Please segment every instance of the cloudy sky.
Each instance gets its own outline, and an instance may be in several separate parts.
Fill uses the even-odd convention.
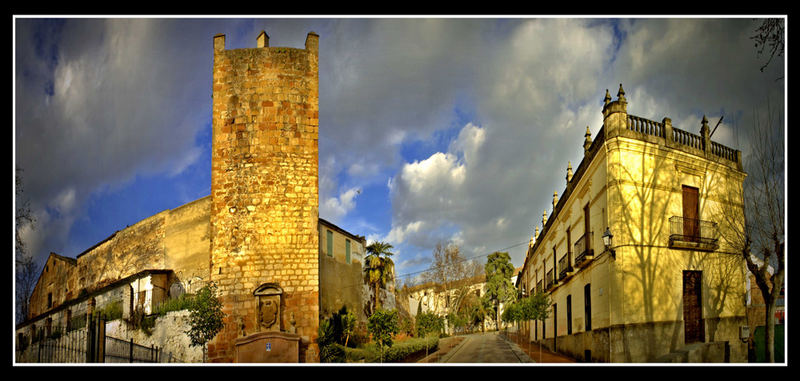
[[[757,109],[763,116],[768,104],[782,117],[785,109],[784,57],[775,60],[762,72],[766,57],[758,55],[751,38],[760,21],[745,16],[720,18],[406,18],[156,19],[122,18],[14,18],[14,165],[22,170],[24,193],[15,202],[28,201],[36,220],[35,230],[25,225],[19,233],[40,261],[50,252],[73,257],[115,232],[161,211],[210,195],[212,36],[226,33],[226,48],[251,48],[262,29],[270,35],[270,45],[302,48],[308,31],[320,35],[320,216],[356,234],[393,244],[398,273],[410,277],[429,267],[432,249],[438,241],[454,241],[466,256],[481,259],[495,250],[509,251],[516,267],[522,265],[527,244],[545,209],[550,214],[553,191],[563,192],[568,160],[575,169],[582,158],[583,138],[587,125],[594,136],[602,126],[601,106],[607,88],[614,98],[622,82],[631,114],[658,121],[667,115],[679,129],[698,133],[703,115],[713,124],[725,116],[712,140],[748,153],[747,136]]]

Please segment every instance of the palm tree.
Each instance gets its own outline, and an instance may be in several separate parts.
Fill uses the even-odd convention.
[[[366,247],[368,254],[365,258],[365,282],[374,289],[374,303],[372,311],[378,308],[379,304],[379,290],[385,287],[387,283],[393,280],[394,264],[389,257],[395,254],[390,251],[394,246],[388,243],[376,241]]]

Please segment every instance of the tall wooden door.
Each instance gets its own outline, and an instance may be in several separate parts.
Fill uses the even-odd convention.
[[[698,342],[704,342],[704,323],[702,315],[702,271],[683,271],[683,313],[685,341],[686,344]]]
[[[698,189],[693,187],[686,186],[682,186],[683,202],[683,219],[684,223],[683,228],[683,233],[686,241],[697,242],[699,237],[699,224],[698,220],[699,212]]]

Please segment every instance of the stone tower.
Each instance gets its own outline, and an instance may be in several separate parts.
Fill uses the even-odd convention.
[[[209,344],[208,359],[213,362],[234,362],[235,339],[265,330],[264,319],[259,313],[256,291],[266,285],[282,292],[275,324],[269,318],[269,330],[296,333],[300,338],[299,361],[319,361],[315,342],[319,323],[318,201],[318,35],[312,32],[307,35],[305,49],[269,47],[269,37],[262,31],[257,38],[257,48],[225,50],[225,35],[214,35],[213,92],[212,127],[213,131],[211,194],[211,232],[210,279],[216,283],[226,316],[226,326]]]

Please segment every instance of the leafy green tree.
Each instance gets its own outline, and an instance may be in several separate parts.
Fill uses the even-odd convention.
[[[365,282],[374,290],[374,299],[370,313],[380,308],[380,302],[379,293],[381,288],[385,288],[387,284],[393,280],[394,264],[390,257],[394,254],[390,251],[393,247],[392,245],[384,242],[376,241],[367,246],[366,249],[368,254],[365,258]]]
[[[206,343],[214,338],[219,331],[224,327],[224,319],[226,315],[222,310],[222,305],[217,296],[217,286],[212,282],[200,288],[195,297],[194,301],[188,309],[190,313],[189,319],[190,325],[190,329],[185,332],[191,340],[191,346],[201,346],[203,350],[203,357],[204,363],[206,358]]]
[[[429,335],[433,333],[438,333],[442,331],[443,327],[443,319],[434,313],[430,312],[424,313],[418,313],[416,316],[416,325],[418,338],[419,337],[425,338]],[[428,354],[428,347],[426,341],[426,358]]]
[[[486,311],[482,302],[481,304],[479,298],[476,303],[470,305],[469,314],[469,324],[473,327],[480,325],[483,331],[483,322],[485,321]]]
[[[549,317],[549,313],[552,302],[549,294],[541,291],[534,292],[534,294],[522,299],[519,304],[519,318],[523,321],[530,320],[539,321],[543,321]],[[539,343],[540,349],[540,363],[541,361],[541,342]]]
[[[382,364],[384,348],[393,346],[393,336],[398,333],[399,329],[397,311],[394,309],[391,310],[377,309],[373,313],[368,320],[367,328],[376,344],[379,348],[381,353],[380,358]]]
[[[510,261],[510,255],[506,252],[496,252],[489,255],[485,266],[486,280],[486,291],[482,297],[484,303],[490,306],[494,314],[495,321],[499,331],[500,314],[499,309],[501,303],[512,303],[516,298],[516,290],[511,280],[514,272],[514,268]]]

